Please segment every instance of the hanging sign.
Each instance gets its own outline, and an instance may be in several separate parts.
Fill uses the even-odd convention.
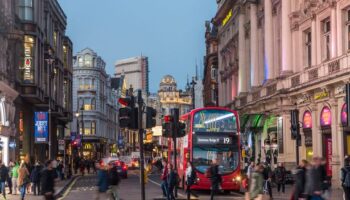
[[[331,118],[331,109],[330,111],[329,106],[328,108],[327,106],[323,108],[321,113],[320,122],[321,126],[331,126],[332,119]]]
[[[305,129],[312,128],[312,119],[311,112],[309,111],[305,111],[304,115],[303,116],[303,128]]]
[[[34,132],[35,136],[35,143],[47,143],[48,141],[48,112],[35,112],[34,121],[35,119],[35,128]]]

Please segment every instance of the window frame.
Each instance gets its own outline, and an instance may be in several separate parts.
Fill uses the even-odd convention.
[[[309,28],[303,31],[303,38],[304,62],[304,67],[307,68],[311,67],[312,65],[312,35],[311,28]]]
[[[322,61],[327,61],[330,59],[331,55],[331,22],[330,17],[328,17],[321,21],[321,25],[322,31],[321,29],[322,43]]]

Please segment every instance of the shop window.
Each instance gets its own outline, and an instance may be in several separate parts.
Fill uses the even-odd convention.
[[[22,75],[22,79],[23,83],[34,83],[34,79],[35,59],[35,39],[33,36],[25,35],[24,38],[24,57],[23,66],[21,67]]]
[[[330,51],[331,29],[331,23],[329,18],[328,18],[322,21],[322,60],[325,61],[329,60],[330,58]]]
[[[33,19],[33,0],[17,0],[17,13],[19,17],[21,20],[32,21]]]

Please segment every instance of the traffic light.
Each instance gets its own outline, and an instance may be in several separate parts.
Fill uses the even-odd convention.
[[[155,118],[157,113],[155,109],[151,107],[146,107],[146,128],[151,128],[156,126],[156,120]]]
[[[137,129],[138,127],[137,118],[138,120],[138,110],[139,109],[135,108],[135,101],[133,96],[129,96],[124,98],[119,98],[118,102],[125,107],[120,108],[119,111],[119,126],[122,128]]]
[[[292,139],[298,139],[300,136],[299,118],[299,111],[296,109],[291,111],[291,135]]]
[[[177,133],[176,137],[184,137],[186,134],[186,124],[182,122],[178,122]]]
[[[165,137],[172,137],[173,127],[173,117],[169,115],[165,115],[167,116],[164,116],[164,118],[162,126],[162,136]]]

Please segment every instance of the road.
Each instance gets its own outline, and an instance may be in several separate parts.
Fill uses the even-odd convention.
[[[96,189],[97,175],[87,175],[89,176],[80,177],[76,180],[61,199],[64,200],[92,200],[96,198]],[[141,192],[138,173],[137,171],[130,171],[127,179],[122,179],[122,182],[120,184],[119,193],[121,200],[137,200],[141,199]],[[146,199],[151,200],[156,199],[161,197],[160,181],[158,173],[155,175],[150,175],[148,183],[146,185]],[[222,194],[215,198],[217,200],[224,200],[228,199],[235,200],[242,200],[244,199],[242,195],[237,193],[233,193],[231,194]],[[207,192],[197,192],[196,194],[197,198],[201,200],[205,200],[210,199],[210,194]],[[185,194],[183,190],[178,190],[178,197],[185,199]]]

